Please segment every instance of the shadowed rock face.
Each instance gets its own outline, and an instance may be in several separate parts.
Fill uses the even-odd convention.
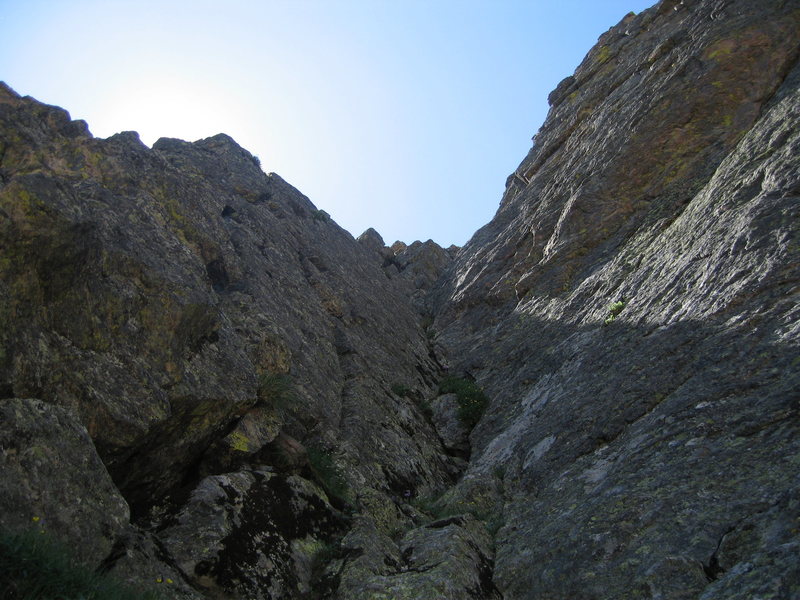
[[[0,403],[0,470],[0,527],[5,531],[31,527],[45,533],[49,532],[74,540],[92,540],[91,544],[76,545],[77,558],[96,565],[108,555],[115,541],[126,529],[129,517],[128,506],[113,484],[86,431],[68,411],[38,400],[8,399]]]
[[[246,474],[270,469],[306,479],[305,495],[327,504],[326,490],[339,509],[355,510],[366,493],[384,513],[376,527],[387,531],[414,525],[398,508],[385,512],[394,499],[440,492],[452,483],[459,470],[417,402],[434,394],[442,367],[409,301],[409,283],[387,279],[379,261],[278,175],[263,173],[252,156],[224,134],[193,143],[162,138],[150,150],[132,132],[98,140],[63,110],[21,97],[2,85],[0,103],[0,398],[37,398],[66,410],[87,429],[105,466],[143,531],[127,531],[109,558],[133,581],[153,581],[152,571],[183,573],[184,591],[199,584],[195,573],[187,573],[152,532],[164,528],[207,478],[239,470]],[[278,581],[272,588],[286,596],[310,584],[312,557],[333,535],[319,523],[323,535],[284,539],[288,551],[271,555],[254,546],[248,558],[266,571],[258,575],[249,570],[232,583],[231,562],[219,557],[201,587],[250,597],[259,582]],[[8,470],[9,488],[28,486],[22,471]],[[95,541],[106,553],[115,536],[105,532]],[[24,523],[31,518],[27,510],[8,522]],[[57,463],[66,478],[83,476]],[[399,396],[391,390],[398,385],[409,392]]]
[[[81,559],[106,567],[136,585],[169,581],[172,598],[485,599],[791,598],[800,596],[800,347],[800,237],[800,3],[793,0],[666,0],[608,30],[578,68],[550,94],[551,111],[530,152],[510,178],[497,215],[462,249],[443,249],[431,241],[387,246],[373,229],[355,240],[301,194],[223,134],[192,143],[164,138],[148,149],[133,132],[98,140],[64,111],[0,88],[0,450],[3,526],[20,527],[39,517],[55,535],[82,546]],[[488,410],[472,431],[459,420],[458,395],[440,395],[437,383],[447,371],[482,385],[490,400]]]
[[[131,132],[97,141],[73,124],[64,111],[21,98],[6,88],[2,93],[3,162],[2,217],[2,370],[5,395],[39,397],[74,410],[86,425],[117,483],[142,509],[181,479],[215,438],[223,436],[256,407],[259,375],[289,373],[299,390],[287,407],[262,407],[294,438],[344,446],[368,479],[385,480],[379,465],[408,452],[408,462],[395,461],[394,470],[417,486],[436,485],[448,480],[446,464],[435,459],[439,441],[411,402],[390,396],[389,388],[396,380],[425,394],[438,368],[405,295],[388,281],[352,238],[277,175],[264,175],[250,155],[224,134],[192,144],[176,140],[159,140],[150,151]],[[384,448],[364,447],[363,443],[385,426]],[[397,403],[405,404],[406,424],[396,419]]]

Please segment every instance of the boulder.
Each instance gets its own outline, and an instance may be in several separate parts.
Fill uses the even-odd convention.
[[[312,483],[299,477],[278,475],[267,471],[242,471],[205,478],[196,488],[185,505],[159,534],[161,542],[180,570],[206,595],[263,600],[300,597],[310,592],[315,558],[342,532],[346,522],[342,515],[331,507],[322,491]]]
[[[463,458],[469,458],[470,447],[469,442],[469,429],[459,417],[459,406],[456,394],[443,394],[430,402],[432,414],[431,419],[444,446],[450,453]]]
[[[76,558],[90,567],[96,567],[109,555],[114,544],[127,528],[129,516],[128,506],[113,483],[86,430],[68,410],[34,399],[15,399],[0,400],[0,527],[10,530],[36,529],[59,540],[73,551]]]

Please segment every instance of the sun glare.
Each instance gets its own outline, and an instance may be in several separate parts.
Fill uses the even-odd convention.
[[[93,133],[101,137],[107,137],[119,131],[122,123],[125,129],[137,131],[144,143],[150,146],[160,137],[173,137],[191,141],[210,136],[222,131],[231,132],[241,131],[234,101],[226,98],[216,90],[204,87],[196,82],[176,78],[171,80],[143,81],[136,85],[121,91],[110,98],[99,118],[95,117],[91,126]]]

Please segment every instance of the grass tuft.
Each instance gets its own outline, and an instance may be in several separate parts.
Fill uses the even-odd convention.
[[[123,584],[112,577],[92,570],[77,561],[65,547],[53,539],[42,530],[34,529],[16,533],[5,531],[0,534],[0,587],[2,598],[10,600],[165,600],[163,595],[155,591],[139,591]]]
[[[259,378],[258,397],[260,404],[278,410],[283,410],[289,407],[297,399],[297,393],[293,380],[289,374],[281,373],[265,373]]]
[[[396,395],[400,397],[410,397],[412,392],[412,391],[409,387],[397,382],[391,384],[390,388],[392,392]]]
[[[608,314],[604,321],[604,325],[608,325],[614,322],[616,318],[623,310],[626,306],[627,302],[624,298],[620,300],[609,304],[607,308]]]

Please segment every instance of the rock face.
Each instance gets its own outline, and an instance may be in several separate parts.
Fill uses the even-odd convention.
[[[79,558],[143,587],[158,581],[175,598],[491,599],[800,598],[800,289],[800,4],[795,0],[664,0],[639,15],[630,14],[600,38],[578,69],[550,94],[551,111],[530,152],[511,176],[496,217],[461,248],[443,249],[431,241],[387,246],[373,229],[354,239],[303,196],[224,134],[192,143],[164,138],[148,149],[133,132],[95,140],[84,123],[0,85],[0,519],[10,529],[43,522],[54,535],[77,542]],[[459,419],[461,398],[438,387],[445,373],[484,388],[489,406],[475,427]]]
[[[306,480],[296,476],[286,477],[263,471],[249,471],[209,477],[201,482],[182,509],[159,535],[166,549],[197,588],[215,595],[223,593],[245,598],[260,599],[302,597],[310,592],[313,560],[344,526],[344,520],[328,503],[322,491]]]
[[[551,96],[552,109],[531,150],[511,179],[497,215],[460,253],[438,298],[437,338],[457,368],[475,376],[493,399],[489,412],[472,434],[472,462],[462,481],[448,496],[452,502],[482,501],[503,512],[506,524],[498,533],[495,581],[506,598],[788,598],[800,595],[797,554],[800,367],[798,363],[798,291],[800,188],[798,117],[800,110],[800,5],[796,2],[706,2],[664,2],[637,16],[630,15],[604,35],[577,70]],[[484,482],[501,472],[504,493],[487,496]]]
[[[344,580],[340,588],[340,597],[356,600],[391,600],[397,598],[435,598],[445,600],[458,600],[466,598],[497,599],[502,597],[491,581],[492,557],[491,539],[486,530],[475,518],[468,514],[432,522],[423,527],[410,530],[399,542],[396,549],[390,546],[390,551],[384,558],[383,572],[378,575],[367,575],[362,571],[356,571],[351,581]]]
[[[34,528],[55,536],[65,543],[80,542],[76,547],[77,558],[96,567],[106,558],[116,540],[126,529],[129,517],[128,506],[114,485],[97,453],[87,432],[66,410],[38,400],[8,399],[0,403],[0,524],[4,530]]]
[[[158,563],[188,586],[202,587],[196,577],[154,532],[163,531],[210,476],[250,477],[269,469],[321,485],[339,509],[360,510],[366,494],[381,511],[394,498],[430,495],[451,485],[460,468],[445,451],[433,427],[414,399],[433,395],[442,367],[409,301],[406,283],[387,279],[380,262],[306,198],[274,174],[265,175],[251,155],[224,134],[193,143],[162,138],[150,150],[131,132],[99,140],[61,109],[41,104],[2,86],[0,100],[0,398],[31,397],[60,408],[86,428],[108,472],[132,510],[135,527],[96,548],[102,554],[120,537],[112,556],[127,579],[142,579],[142,571]],[[287,552],[267,556],[263,574],[232,575],[234,566],[218,557],[214,582],[237,576],[240,582],[220,588],[250,598],[256,585],[288,597],[306,585],[294,554]],[[399,513],[375,526],[386,529],[411,520]],[[27,508],[8,522],[30,520]],[[391,392],[396,385],[410,391],[406,396]],[[288,548],[303,536],[283,539]],[[45,468],[59,470],[58,461]]]
[[[424,242],[416,241],[409,246],[397,240],[391,247],[385,246],[383,239],[374,229],[370,228],[359,236],[358,242],[373,254],[377,254],[382,262],[382,267],[388,278],[397,278],[408,287],[412,306],[426,317],[426,322],[432,317],[427,313],[425,299],[435,286],[446,268],[450,266],[459,249],[456,245],[444,249],[432,240]]]

